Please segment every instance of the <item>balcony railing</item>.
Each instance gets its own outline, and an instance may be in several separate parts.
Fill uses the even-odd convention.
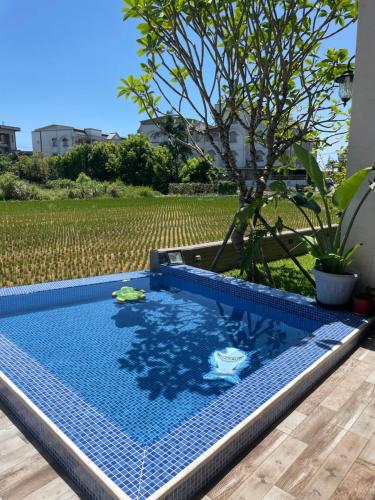
[[[307,174],[292,174],[286,175],[274,173],[271,176],[270,180],[296,181],[307,181]],[[241,171],[245,178],[245,180],[254,180],[255,178],[255,173],[254,169],[244,168],[246,169],[241,169]]]
[[[277,174],[273,174],[271,177],[272,180],[307,180],[307,174],[305,175],[298,174],[292,175],[294,174],[286,175],[287,176]]]

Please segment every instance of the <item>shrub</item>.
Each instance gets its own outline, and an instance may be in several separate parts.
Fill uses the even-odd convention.
[[[20,155],[15,163],[15,167],[21,179],[37,183],[44,183],[49,179],[50,173],[49,163],[42,153],[35,153],[30,156],[26,155]]]
[[[128,198],[149,197],[161,196],[160,195],[161,193],[152,189],[151,187],[145,186],[124,186],[123,197]]]
[[[1,194],[3,199],[8,200],[40,200],[44,198],[43,191],[36,186],[29,183],[18,178],[12,173],[6,173],[1,175],[0,176],[0,188]]]
[[[106,193],[110,196],[116,198],[122,197],[124,193],[125,186],[121,181],[117,180],[117,181],[111,183],[107,185],[106,189]]]
[[[206,194],[212,194],[216,192],[216,187],[214,184],[200,183],[170,183],[169,186],[169,194],[185,195]]]
[[[157,193],[158,195],[157,191],[154,191],[151,187],[145,186],[144,187],[140,187],[137,191],[138,196],[143,197],[154,197]]]
[[[92,181],[92,179],[87,175],[83,172],[82,173],[81,171],[76,180],[76,183],[80,184],[84,184]]]
[[[97,181],[92,179],[84,173],[82,171],[78,176],[75,184],[75,188],[72,189],[68,197],[78,197],[72,194],[80,193],[80,198],[92,198],[100,196],[106,193],[106,184]]]
[[[183,166],[180,171],[180,180],[185,183],[210,183],[215,180],[216,176],[215,172],[211,165],[209,161],[203,158],[190,158]]]
[[[67,190],[67,197],[70,199],[81,199],[83,198],[81,189],[76,188],[72,188]]]
[[[237,184],[234,182],[222,180],[217,182],[217,193],[221,195],[229,195],[236,194],[237,192]]]
[[[14,163],[12,160],[12,156],[9,154],[0,154],[0,174],[8,172],[12,172],[14,173],[16,171]]]
[[[75,187],[75,181],[70,179],[66,179],[62,178],[63,179],[58,179],[50,180],[46,182],[46,187],[49,189],[70,189]]]

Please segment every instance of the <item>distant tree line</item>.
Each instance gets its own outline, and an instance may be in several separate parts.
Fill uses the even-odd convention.
[[[178,144],[171,142],[155,147],[150,142],[148,137],[143,134],[134,134],[129,136],[118,144],[103,142],[97,142],[90,144],[79,144],[68,151],[65,155],[45,157],[40,153],[34,153],[30,155],[21,155],[13,157],[9,155],[0,155],[0,174],[11,173],[19,179],[33,183],[44,185],[50,181],[66,179],[76,181],[80,174],[84,174],[91,179],[101,182],[108,182],[121,181],[126,185],[141,186],[149,186],[162,193],[168,193],[168,188],[171,183],[198,183],[207,184],[216,182],[220,177],[220,171],[214,168],[208,158],[196,157],[190,157],[187,150]]]

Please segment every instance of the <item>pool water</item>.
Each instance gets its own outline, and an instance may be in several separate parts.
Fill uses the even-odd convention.
[[[321,324],[259,304],[251,303],[208,288],[202,296],[196,285],[185,283],[169,276],[153,276],[131,280],[127,285],[146,290],[146,300],[134,303],[119,304],[108,294],[108,284],[103,287],[103,296],[86,302],[39,310],[17,315],[0,317],[0,332],[9,340],[25,351],[83,399],[122,427],[126,433],[141,445],[146,446],[195,413],[225,392],[233,389],[233,384],[223,380],[206,380],[205,375],[210,372],[209,358],[214,351],[234,347],[247,353],[250,364],[239,376],[243,378],[270,362],[291,346],[305,343]],[[113,282],[113,290],[119,289],[125,283]]]

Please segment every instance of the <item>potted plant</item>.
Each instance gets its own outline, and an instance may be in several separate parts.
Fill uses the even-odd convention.
[[[374,311],[374,297],[373,292],[375,288],[367,287],[365,291],[354,296],[353,303],[353,309],[355,313],[368,315]]]
[[[326,305],[339,306],[348,304],[352,296],[358,275],[350,270],[353,254],[362,245],[358,243],[347,249],[348,239],[357,215],[370,193],[375,190],[375,181],[371,182],[359,201],[355,209],[349,214],[348,209],[353,199],[365,181],[373,167],[360,170],[345,180],[335,189],[326,185],[323,173],[313,155],[300,146],[296,144],[295,151],[299,161],[304,167],[317,190],[317,193],[297,193],[288,189],[283,182],[277,181],[271,184],[271,189],[281,196],[290,200],[304,216],[312,231],[312,236],[299,235],[305,243],[309,252],[316,258],[316,264],[313,270],[316,284],[316,295],[319,302]],[[317,229],[309,212],[313,213],[319,225]],[[332,221],[334,213],[339,221],[337,227]],[[293,228],[283,225],[287,229],[296,232]],[[345,219],[345,228],[342,226]]]

